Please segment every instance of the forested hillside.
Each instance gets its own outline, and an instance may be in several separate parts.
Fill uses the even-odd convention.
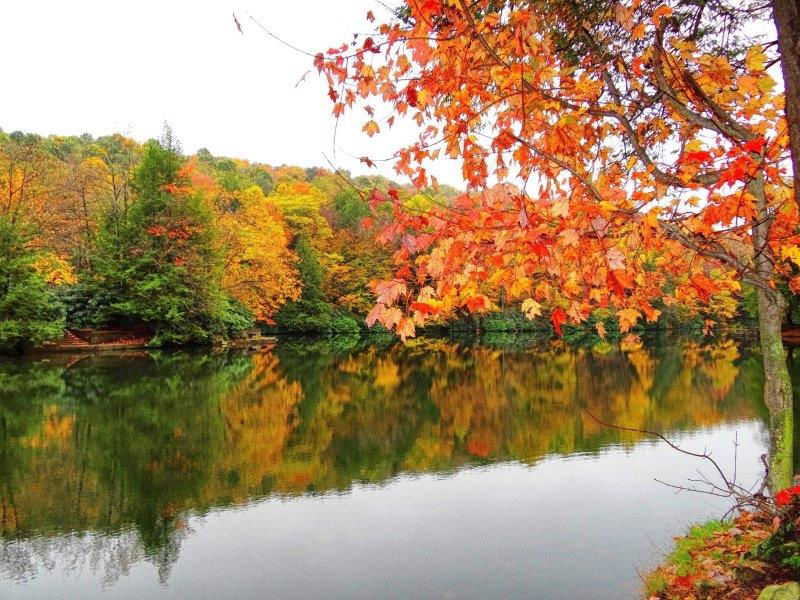
[[[375,233],[381,219],[367,218],[369,211],[359,192],[363,189],[396,189],[405,201],[422,206],[435,200],[445,202],[457,191],[444,187],[419,193],[379,177],[356,177],[319,168],[277,167],[214,155],[205,148],[187,157],[168,128],[160,139],[141,144],[118,134],[100,137],[46,137],[18,132],[0,135],[0,242],[10,259],[0,268],[6,294],[0,299],[0,347],[7,349],[27,340],[36,343],[59,336],[64,327],[93,328],[145,325],[153,331],[155,344],[207,343],[258,323],[285,331],[331,332],[356,331],[373,303],[369,282],[391,276],[393,249],[378,242]]]

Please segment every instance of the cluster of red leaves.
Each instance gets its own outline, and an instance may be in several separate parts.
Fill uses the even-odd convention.
[[[148,234],[155,237],[163,236],[167,233],[167,229],[162,226],[152,226],[147,229]]]
[[[380,237],[400,243],[393,286],[404,290],[384,303],[381,289],[371,318],[407,337],[428,320],[460,310],[492,310],[501,289],[532,318],[546,310],[557,333],[564,322],[581,323],[598,306],[616,311],[623,332],[641,321],[658,319],[657,304],[679,303],[695,313],[707,304],[724,317],[742,280],[755,279],[750,257],[755,253],[755,229],[765,229],[771,253],[800,266],[800,253],[786,253],[800,242],[797,207],[793,205],[784,163],[787,140],[782,97],[767,71],[768,57],[762,46],[751,46],[742,64],[707,54],[682,29],[667,27],[666,17],[685,8],[677,0],[616,2],[612,24],[604,16],[582,22],[583,33],[598,49],[575,63],[561,54],[552,33],[573,24],[557,10],[539,9],[530,4],[489,0],[415,1],[402,3],[408,18],[376,25],[373,35],[318,54],[313,63],[327,80],[335,118],[360,105],[369,116],[362,129],[370,138],[393,126],[396,116],[410,119],[419,126],[419,138],[394,152],[394,169],[418,188],[437,185],[425,164],[444,156],[461,161],[463,178],[472,192],[443,207],[415,210],[393,198],[395,219]],[[800,290],[800,278],[782,263],[774,268],[785,277]],[[389,106],[391,114],[381,122],[373,106],[375,100]],[[771,273],[759,273],[761,288],[775,286]],[[631,142],[632,152],[619,152],[620,140]],[[659,110],[639,110],[655,101],[662,102]],[[673,159],[661,150],[681,147]],[[371,206],[386,199],[373,192]],[[493,177],[502,185],[489,189]],[[719,126],[720,115],[731,126]]]
[[[184,223],[168,229],[166,227],[159,225],[150,226],[147,230],[148,234],[155,237],[165,236],[170,240],[185,241],[189,239],[198,232],[198,227],[189,225]]]
[[[793,486],[793,487],[784,489],[775,494],[774,498],[775,504],[781,507],[800,502],[800,486]]]

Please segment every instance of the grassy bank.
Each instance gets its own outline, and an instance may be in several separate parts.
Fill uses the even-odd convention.
[[[797,573],[785,564],[767,559],[764,551],[776,533],[776,523],[769,515],[745,511],[735,519],[727,521],[713,520],[692,526],[684,535],[675,539],[675,546],[659,566],[644,575],[642,597],[648,600],[705,599],[756,600],[767,586],[795,581]]]

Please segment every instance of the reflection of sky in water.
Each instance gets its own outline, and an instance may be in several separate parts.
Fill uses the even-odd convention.
[[[132,563],[128,574],[102,589],[103,559],[70,565],[69,542],[49,541],[66,548],[36,559],[39,574],[23,586],[0,581],[0,596],[11,598],[243,598],[532,598],[554,599],[634,597],[638,582],[636,572],[668,548],[672,537],[691,521],[719,514],[722,504],[713,498],[694,494],[677,494],[652,480],[654,476],[678,483],[693,475],[698,463],[659,444],[643,442],[630,449],[610,449],[598,455],[547,458],[531,468],[515,463],[464,469],[451,476],[401,476],[383,486],[355,485],[349,493],[269,499],[242,508],[214,511],[203,517],[190,517],[178,558],[165,585],[159,585],[157,567],[144,561],[132,534],[100,540],[87,536],[83,540],[84,547],[100,546],[109,564]],[[722,464],[733,464],[732,441],[738,431],[740,481],[755,481],[760,471],[757,457],[764,446],[762,425],[752,422],[697,432],[681,439],[685,448],[709,448]]]
[[[0,546],[0,598],[541,598],[633,598],[639,585],[636,572],[652,563],[689,522],[721,514],[724,505],[716,498],[672,491],[653,478],[684,484],[702,464],[659,443],[603,429],[583,415],[583,407],[626,426],[662,429],[689,450],[709,449],[727,472],[733,470],[733,440],[739,435],[739,482],[753,484],[761,472],[759,458],[768,440],[751,395],[760,385],[753,356],[731,344],[592,356],[580,352],[468,349],[439,343],[405,349],[298,352],[289,345],[268,356],[185,360],[163,355],[130,365],[85,362],[65,372],[39,374],[45,384],[33,391],[8,386],[20,372],[0,371],[0,415],[11,424],[0,459],[0,498],[4,512],[16,501],[20,522],[10,525],[5,512]],[[21,397],[43,401],[24,420]]]

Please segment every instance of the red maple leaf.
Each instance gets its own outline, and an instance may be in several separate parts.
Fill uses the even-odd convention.
[[[552,312],[551,319],[556,333],[560,336],[562,335],[561,325],[566,322],[566,314],[564,310],[559,308]]]
[[[709,162],[714,159],[710,152],[706,151],[699,151],[695,152],[689,152],[684,155],[685,162],[692,163],[702,163]]]
[[[790,503],[792,495],[788,489],[785,489],[780,491],[774,496],[775,502],[778,506],[784,506]]]
[[[761,154],[765,144],[766,144],[766,140],[762,137],[758,137],[748,141],[743,145],[743,150],[748,152],[752,152],[757,154]]]

